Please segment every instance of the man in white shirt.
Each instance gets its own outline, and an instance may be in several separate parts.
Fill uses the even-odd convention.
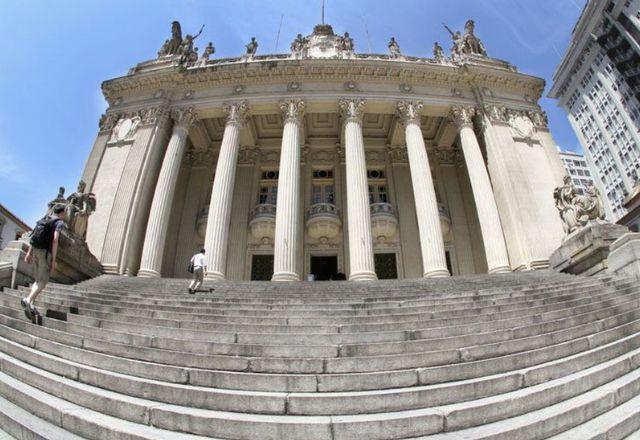
[[[205,254],[205,249],[200,249],[202,250],[191,258],[191,264],[193,264],[193,279],[188,289],[190,294],[195,294],[195,293],[201,285],[207,268]]]

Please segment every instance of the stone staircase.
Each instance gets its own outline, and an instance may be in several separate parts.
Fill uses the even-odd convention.
[[[512,274],[456,277],[451,279],[381,281],[368,283],[328,282],[279,284],[264,282],[224,282],[204,286],[216,289],[188,296],[185,280],[104,276],[73,286],[51,284],[36,304],[43,315],[42,326],[27,321],[18,303],[27,289],[5,289],[0,296],[0,438],[191,439],[311,440],[440,439],[639,439],[640,418],[640,281],[618,277],[584,278],[542,271]]]

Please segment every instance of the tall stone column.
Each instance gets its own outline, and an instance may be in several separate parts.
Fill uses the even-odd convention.
[[[451,116],[457,127],[476,207],[487,261],[488,273],[510,272],[509,260],[501,223],[495,199],[486,166],[473,127],[472,119],[476,112],[474,107],[453,106],[451,112]]]
[[[423,277],[445,277],[450,275],[447,266],[437,201],[424,140],[420,125],[420,114],[423,106],[421,102],[405,102],[397,103],[397,113],[405,128],[405,135],[418,224],[419,235],[423,266]]]
[[[297,281],[301,279],[297,269],[297,256],[299,243],[300,197],[300,163],[301,147],[300,143],[301,127],[305,104],[300,100],[290,100],[279,103],[283,114],[284,126],[280,159],[278,186],[274,248],[274,268],[273,281]]]
[[[226,264],[233,193],[240,143],[240,131],[245,122],[248,115],[248,105],[244,101],[225,105],[224,110],[227,115],[227,119],[215,173],[209,209],[205,239],[205,245],[208,268],[206,278],[212,280],[223,280],[226,276]]]
[[[156,186],[149,216],[143,249],[140,268],[137,276],[144,277],[160,277],[164,248],[178,175],[183,157],[189,129],[196,119],[195,109],[191,108],[181,108],[172,110],[171,115],[174,121],[172,133],[164,158]]]
[[[340,99],[339,106],[342,114],[344,127],[346,174],[348,231],[349,244],[350,280],[361,281],[376,280],[372,241],[370,209],[366,166],[362,128],[362,117],[365,101],[361,99]]]

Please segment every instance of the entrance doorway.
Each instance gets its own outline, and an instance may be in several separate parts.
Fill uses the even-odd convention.
[[[315,275],[315,280],[328,280],[337,273],[337,256],[311,256],[310,273]]]
[[[274,255],[253,255],[252,257],[251,276],[251,280],[260,281],[268,281],[272,279],[273,272]]]
[[[375,253],[374,256],[375,269],[378,279],[397,279],[398,277],[396,259],[396,253]]]

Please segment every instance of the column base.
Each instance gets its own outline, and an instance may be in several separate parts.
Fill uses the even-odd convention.
[[[377,280],[377,276],[374,272],[366,271],[363,271],[359,272],[351,273],[349,277],[349,281],[373,281]]]
[[[508,273],[512,271],[511,270],[510,266],[498,266],[500,267],[493,268],[488,270],[488,274],[504,273]]]
[[[161,274],[158,272],[152,269],[140,269],[137,275],[138,277],[147,278],[161,278]]]
[[[118,266],[113,264],[102,264],[102,270],[104,274],[116,275],[120,274]]]
[[[449,277],[451,276],[448,270],[446,269],[438,269],[423,273],[423,278],[438,278]]]
[[[276,282],[285,282],[300,281],[300,277],[297,273],[289,272],[279,272],[273,274],[271,281]]]
[[[217,272],[207,271],[206,276],[205,274],[204,280],[211,281],[222,281],[226,279],[225,274],[220,272]]]

